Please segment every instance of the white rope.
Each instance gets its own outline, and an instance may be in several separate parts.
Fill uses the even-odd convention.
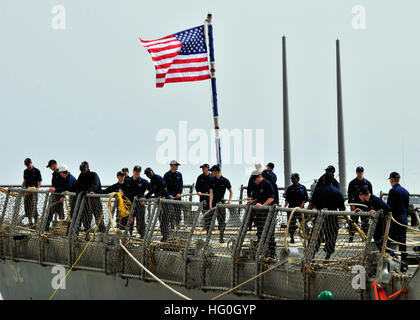
[[[395,240],[394,240],[388,236],[388,240],[389,240],[394,243],[407,246],[415,246],[420,245],[420,242],[418,242],[406,241],[406,243],[402,243]]]
[[[152,277],[162,285],[166,288],[174,293],[180,297],[186,300],[192,300],[192,299],[188,297],[177,291],[165,283],[160,279],[156,276],[138,261],[128,250],[122,243],[121,238],[120,240],[120,245],[122,248],[133,261],[145,271]]]
[[[397,220],[396,221],[392,215],[391,216],[392,221],[395,221],[393,222],[399,225],[407,228],[408,229],[419,232],[420,230],[417,228],[410,227],[410,226],[399,223]]]

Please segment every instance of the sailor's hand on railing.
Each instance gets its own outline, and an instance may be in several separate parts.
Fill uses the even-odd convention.
[[[362,210],[359,208],[357,208],[351,211],[357,212],[360,212]]]
[[[181,194],[178,194],[174,197],[177,199],[181,198]]]
[[[200,192],[197,193],[201,198],[202,194],[201,192]]]
[[[92,191],[88,194],[94,194],[94,192]]]
[[[255,206],[256,207],[262,206],[262,204],[258,203],[256,203]]]
[[[53,193],[56,191],[56,188],[52,187],[51,188],[50,186],[49,191]]]

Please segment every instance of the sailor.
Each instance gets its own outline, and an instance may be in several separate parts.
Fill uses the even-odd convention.
[[[371,190],[368,185],[363,185],[358,189],[357,193],[360,201],[358,202],[368,206],[368,208],[355,207],[355,212],[363,211],[367,211],[372,213],[376,211],[383,210],[383,214],[380,215],[377,222],[375,231],[373,236],[376,246],[380,252],[382,248],[383,237],[385,229],[385,218],[388,214],[392,210],[390,206],[378,197],[371,193]]]
[[[116,183],[106,188],[97,193],[104,194],[108,194],[116,192],[123,193],[122,190],[126,176],[122,171],[118,171],[117,174],[117,183]],[[125,224],[121,221],[122,217],[121,216],[121,212],[118,206],[117,205],[116,214],[116,219],[117,227],[121,229],[124,229],[128,218],[124,217]]]
[[[124,181],[126,177],[126,176],[122,171],[118,171],[116,177],[117,175],[117,183],[114,184],[104,189],[97,193],[104,194],[109,194],[114,192],[118,192],[123,189],[122,188],[124,185]]]
[[[274,189],[271,183],[266,179],[264,179],[262,173],[256,170],[251,173],[252,180],[255,185],[253,189],[252,198],[251,202],[257,207],[273,205],[274,200],[275,196],[274,193]],[[256,210],[252,212],[251,223],[253,222],[257,229],[257,233],[256,233],[259,243],[261,240],[261,238],[268,215],[268,210]],[[275,256],[275,243],[274,234],[271,234],[269,242],[269,252],[271,256]]]
[[[359,195],[358,194],[358,190],[364,186],[366,186],[369,190],[370,194],[374,193],[372,192],[372,184],[368,180],[364,178],[364,168],[359,165],[356,169],[356,178],[351,181],[348,186],[348,200],[349,204],[356,203],[360,203]],[[364,233],[366,234],[369,226],[369,222],[368,217],[361,217],[362,222],[361,227]],[[354,235],[354,227],[351,222],[349,225],[349,237],[350,235],[349,241],[352,242]],[[358,208],[363,210],[363,207],[355,205],[350,205],[351,211],[355,211]],[[354,216],[353,222],[358,223],[359,216]]]
[[[273,187],[275,197],[273,203],[274,204],[278,205],[279,203],[279,192],[278,187],[276,183],[273,179],[273,176],[267,171],[269,170],[263,170],[262,173],[263,178],[271,183]]]
[[[295,207],[304,208],[305,203],[308,201],[308,195],[307,190],[305,186],[299,183],[300,177],[298,173],[293,173],[290,178],[292,183],[287,189],[285,193],[285,202],[284,207],[295,208]],[[296,216],[301,222],[302,220],[301,215],[295,213],[293,216],[289,226],[290,242],[294,244],[294,234],[297,228],[296,223]],[[288,221],[290,217],[290,213],[287,213]]]
[[[206,212],[209,210],[209,197],[210,187],[213,177],[210,172],[209,169],[210,171],[209,163],[208,165],[207,163],[200,166],[202,170],[202,174],[200,174],[197,178],[195,187],[197,192],[198,193],[200,202],[203,202],[203,211]],[[209,220],[209,215],[206,214],[204,217],[206,230],[208,230],[211,222],[211,217]]]
[[[58,169],[60,176],[64,179],[63,192],[72,192],[72,193],[76,192],[76,184],[77,180],[76,179],[69,171],[69,169],[67,165],[63,164],[64,165],[60,165]],[[76,202],[76,197],[74,196],[69,196],[70,204],[70,217],[74,216],[73,215],[74,210]],[[60,201],[64,203],[64,196],[61,196]]]
[[[274,163],[271,162],[266,165],[266,169],[270,175],[272,179],[270,179],[276,183],[277,181],[277,177],[273,170],[274,168]]]
[[[315,208],[319,210],[324,209],[335,211],[337,210],[345,211],[344,198],[341,192],[332,184],[334,179],[333,173],[327,171],[323,176],[323,184],[317,188],[312,196],[308,206],[308,210]],[[321,231],[316,243],[315,252],[318,251],[321,243],[321,239],[325,239],[324,251],[326,252],[325,260],[329,259],[332,254],[335,250],[335,246],[339,228],[338,219],[337,215],[327,215],[322,226]]]
[[[141,238],[143,239],[145,234],[145,207],[144,203],[139,203],[138,201],[135,205],[135,198],[139,199],[144,198],[146,190],[151,191],[151,184],[147,180],[140,177],[141,171],[141,166],[137,165],[133,169],[133,176],[130,178],[126,178],[124,184],[122,188],[123,193],[131,202],[134,206],[133,219],[136,219],[136,228]],[[123,217],[120,224],[125,228],[127,221],[128,217]],[[133,228],[133,222],[130,225],[130,234],[132,234]]]
[[[392,172],[389,176],[389,180],[392,187],[389,192],[387,203],[392,209],[392,216],[398,223],[391,221],[390,229],[389,234],[389,238],[403,244],[397,244],[400,252],[401,252],[401,264],[402,262],[401,271],[406,272],[408,267],[407,262],[407,249],[405,244],[406,242],[406,232],[407,228],[402,225],[408,225],[408,221],[407,217],[409,204],[409,192],[404,188],[400,184],[400,175],[396,172]],[[387,247],[391,248],[395,245],[389,239]],[[391,251],[390,254],[395,256],[395,253]]]
[[[331,165],[330,165],[325,169],[326,173],[320,177],[317,181],[317,183],[315,187],[315,191],[319,186],[323,185],[323,178],[327,173],[331,173],[333,178],[332,183],[332,185],[338,189],[340,189],[338,181],[334,178],[335,171],[335,167]]]
[[[249,180],[248,179],[247,192],[247,199],[249,203],[252,199],[252,196],[253,190],[255,186],[254,182],[253,184],[253,178],[251,173]],[[255,170],[261,173],[262,173],[263,169],[262,170],[262,166],[260,163],[256,163],[255,166]]]
[[[233,191],[229,180],[222,175],[220,167],[217,165],[211,166],[210,172],[212,173],[213,179],[210,188],[209,209],[215,209],[218,203],[225,203],[224,196],[227,189],[230,194],[227,202],[228,206],[231,202],[233,195]],[[216,217],[218,221],[218,228],[220,232],[219,237],[219,242],[222,243],[224,242],[224,232],[226,224],[225,220],[226,218],[226,212],[225,208],[219,208],[218,213]],[[210,215],[210,223],[214,214],[213,210],[206,215]],[[209,233],[209,228],[207,230]],[[205,228],[209,227],[209,225]]]
[[[76,192],[84,195],[88,194],[101,193],[101,183],[99,177],[96,172],[90,171],[88,161],[83,161],[79,167],[81,172],[76,183]],[[98,227],[99,232],[105,232],[105,227],[103,219],[101,219],[103,209],[102,204],[100,198],[94,197],[85,197],[85,206],[82,213],[81,219],[85,229],[85,233],[89,231],[91,224],[91,215],[95,216],[96,224],[100,223]],[[99,223],[100,218],[101,222]]]
[[[124,179],[127,177],[129,177],[129,172],[128,168],[124,168],[120,170],[122,171],[121,172],[125,175]]]
[[[170,170],[165,173],[164,177],[171,200],[181,200],[181,196],[183,189],[183,181],[182,174],[178,171],[178,167],[180,164],[175,160],[170,161]],[[179,227],[181,219],[181,204],[179,205],[173,205],[169,206],[171,213],[171,227]]]
[[[152,169],[149,167],[144,170],[145,175],[150,179],[151,188],[144,198],[150,198],[153,196],[159,198],[170,199],[165,180],[159,175],[154,173]],[[161,242],[165,242],[169,237],[170,233],[170,229],[169,229],[171,217],[168,210],[166,210],[166,204],[161,207],[165,208],[165,209],[160,212],[159,216],[160,228],[162,236]]]
[[[52,169],[52,176],[51,187],[48,189],[51,193],[51,203],[48,212],[46,227],[47,232],[51,221],[52,221],[54,213],[57,213],[60,220],[62,220],[65,218],[64,214],[64,210],[63,203],[61,200],[62,196],[59,194],[64,191],[64,185],[65,181],[59,173],[57,162],[54,160],[50,160],[46,167]]]
[[[33,166],[31,158],[26,158],[24,161],[26,168],[24,171],[23,177],[22,188],[30,188],[34,189],[39,190],[42,184],[42,179],[41,174],[39,170]],[[36,193],[29,192],[24,195],[24,205],[25,215],[29,222],[29,226],[33,226],[33,222],[32,218],[34,218],[34,223],[37,223],[38,217],[37,205],[38,203],[38,194]]]

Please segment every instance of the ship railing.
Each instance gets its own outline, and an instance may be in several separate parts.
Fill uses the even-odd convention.
[[[260,207],[242,204],[219,204],[211,210],[204,209],[204,203],[163,199],[135,199],[123,220],[119,218],[121,208],[116,197],[99,194],[52,194],[46,191],[11,188],[0,196],[0,255],[4,258],[50,265],[60,264],[70,267],[78,260],[75,268],[115,274],[121,277],[151,280],[143,270],[123,252],[119,245],[120,238],[136,259],[167,283],[205,290],[227,290],[258,274],[278,262],[285,261],[284,265],[237,290],[236,294],[250,294],[266,298],[316,299],[317,294],[325,290],[331,290],[337,299],[356,299],[364,297],[367,289],[353,289],[354,268],[362,267],[367,269],[366,282],[370,271],[367,261],[371,254],[380,252],[370,243],[380,213],[327,211],[283,208],[279,206]],[[38,200],[31,203],[37,209],[39,216],[36,226],[28,226],[24,205],[28,194],[37,195]],[[55,204],[64,195],[63,207],[64,215],[55,222],[61,211]],[[328,260],[323,249],[332,247],[334,242],[334,250]],[[356,227],[351,223],[360,217],[363,221],[362,225]],[[293,230],[296,243],[290,243],[290,234]],[[350,232],[355,233],[350,241]],[[135,223],[131,228],[131,222],[133,218]]]

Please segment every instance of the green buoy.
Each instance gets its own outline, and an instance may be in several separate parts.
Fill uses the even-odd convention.
[[[325,291],[321,292],[318,296],[318,300],[334,300],[334,296],[333,295],[330,291]]]

